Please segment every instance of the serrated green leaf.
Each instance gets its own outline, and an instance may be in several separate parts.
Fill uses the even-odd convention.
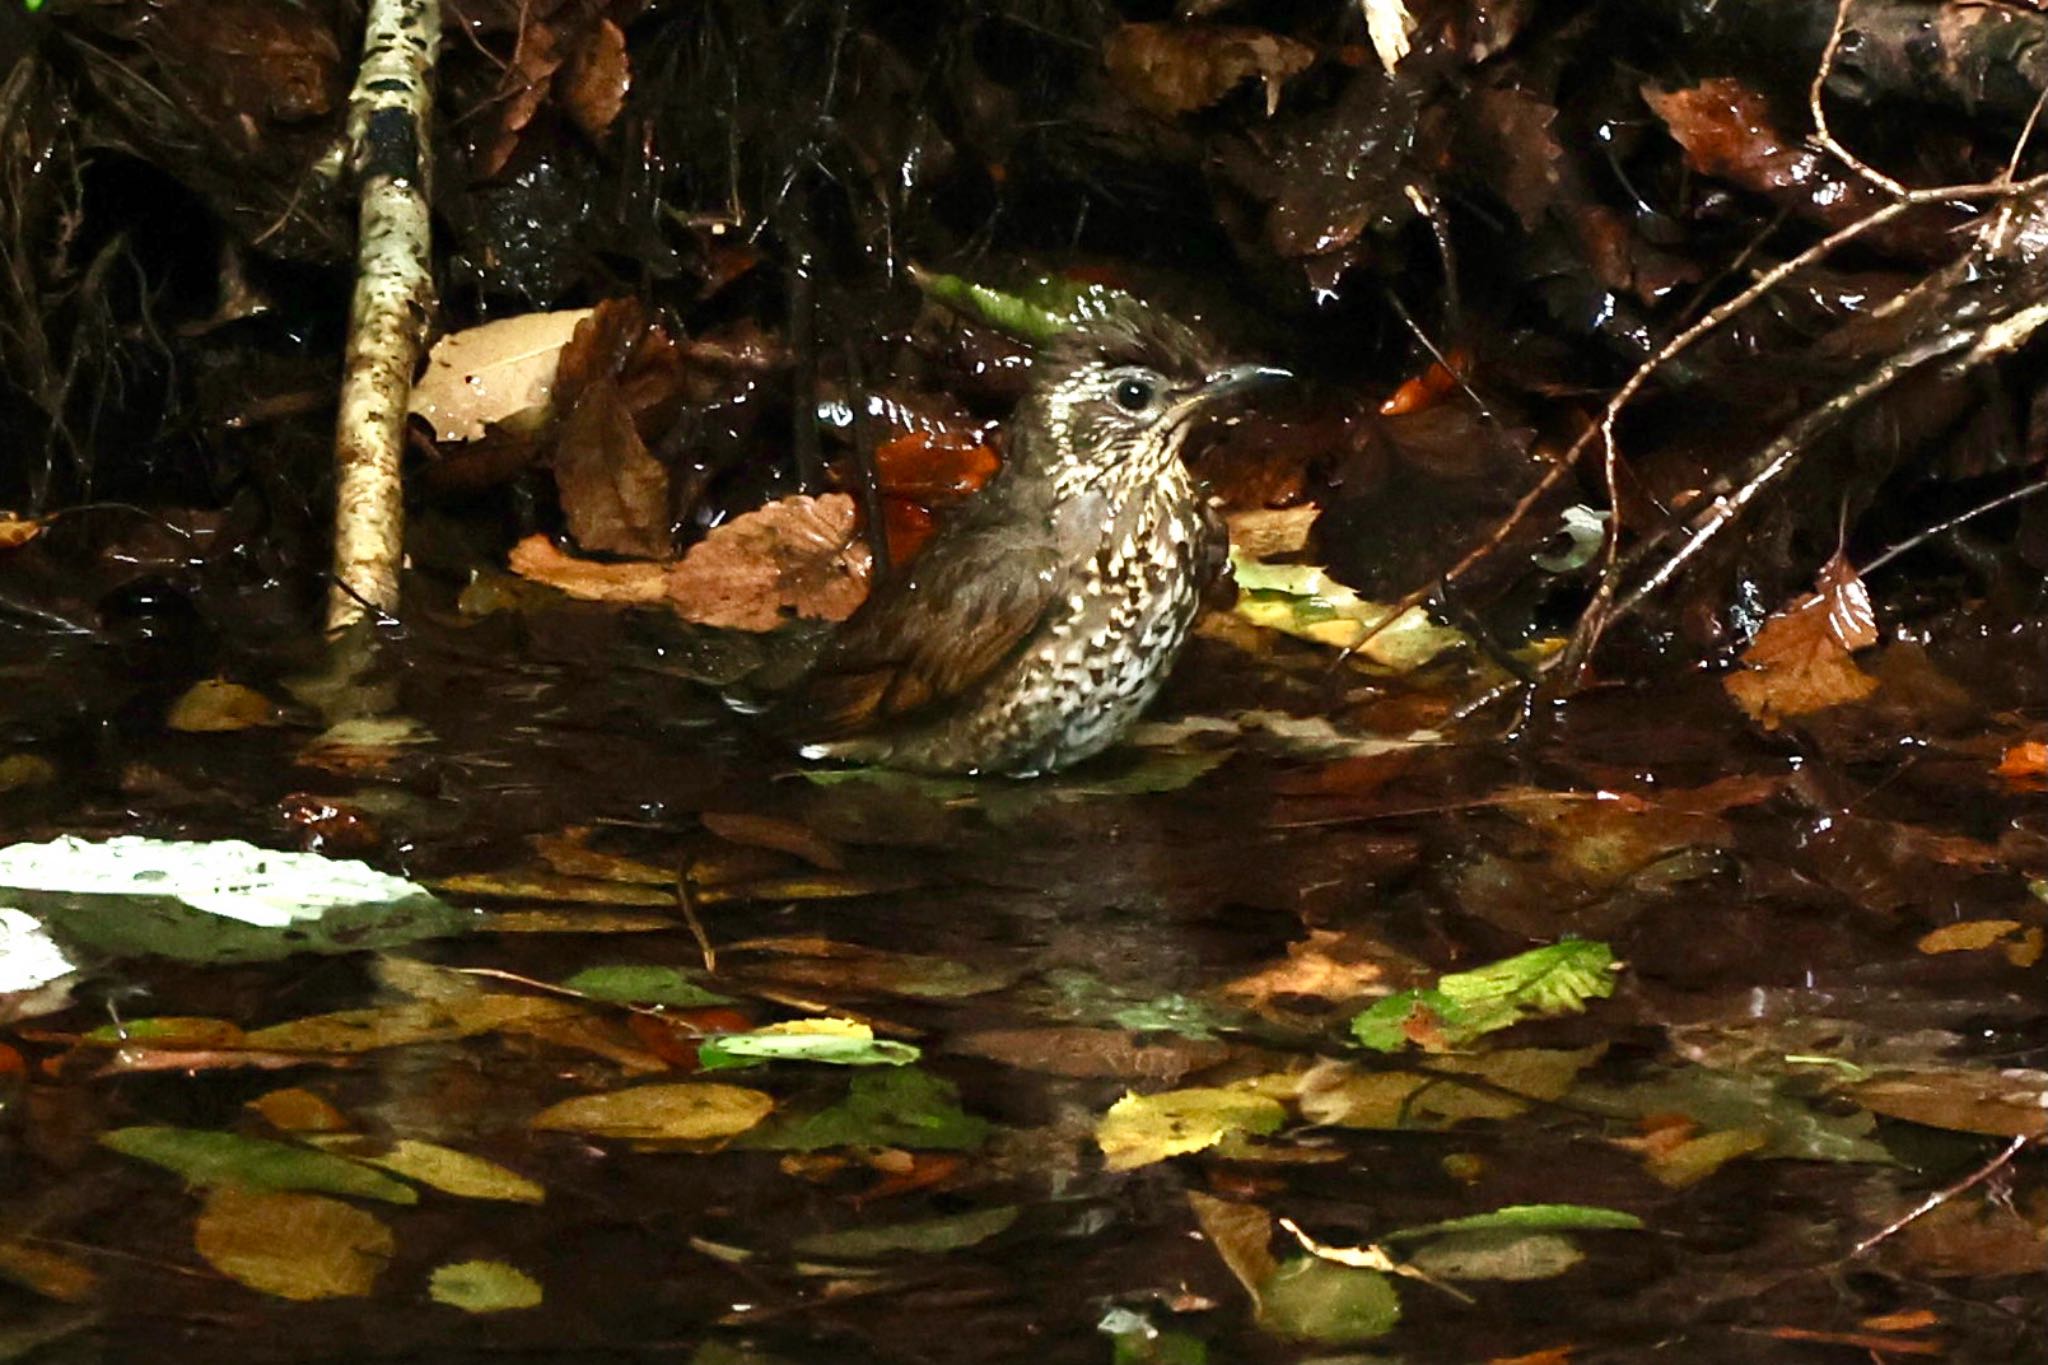
[[[1569,939],[1470,971],[1442,976],[1433,989],[1399,992],[1382,1000],[1353,1018],[1352,1031],[1358,1043],[1380,1051],[1393,1051],[1418,1040],[1435,1049],[1455,1048],[1531,1016],[1552,1016],[1583,1011],[1587,1000],[1612,995],[1615,966],[1612,950],[1604,942]]]
[[[354,1160],[298,1145],[245,1137],[229,1132],[161,1126],[135,1126],[102,1133],[98,1141],[113,1151],[169,1169],[196,1186],[236,1186],[269,1191],[312,1191],[374,1199],[402,1205],[417,1203],[418,1193],[410,1185]]]

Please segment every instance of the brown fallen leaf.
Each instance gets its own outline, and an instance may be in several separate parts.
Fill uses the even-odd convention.
[[[1868,697],[1880,682],[1857,667],[1851,654],[1878,642],[1875,614],[1866,586],[1839,552],[1817,575],[1816,590],[1770,617],[1741,658],[1743,669],[1723,677],[1724,690],[1747,713],[1767,729],[1776,729],[1784,717],[1807,714]]]
[[[704,625],[754,631],[772,630],[794,617],[837,622],[848,618],[866,597],[871,564],[868,547],[857,535],[857,511],[852,497],[837,493],[816,497],[798,495],[773,502],[717,528],[696,545],[669,574],[667,592],[671,604],[684,619]]]
[[[633,80],[624,32],[609,19],[601,19],[559,80],[560,100],[574,123],[589,137],[597,139],[613,124],[622,108]]]
[[[54,1250],[21,1241],[0,1241],[0,1279],[8,1280],[44,1297],[65,1303],[80,1303],[92,1298],[98,1290],[99,1276],[88,1264]]]
[[[1231,1046],[1223,1042],[1173,1038],[1144,1043],[1126,1030],[1075,1026],[979,1030],[950,1038],[948,1050],[1039,1073],[1079,1078],[1103,1078],[1173,1087],[1186,1076],[1228,1060],[1233,1054]]]
[[[1222,1199],[1199,1191],[1189,1190],[1186,1197],[1204,1237],[1250,1297],[1255,1309],[1260,1305],[1262,1290],[1279,1268],[1270,1248],[1273,1225],[1272,1215],[1257,1205]]]
[[[2048,779],[2048,744],[2041,741],[2023,741],[2007,749],[1994,772],[2020,790],[2038,790]]]
[[[1291,996],[1343,1003],[1417,984],[1424,973],[1417,962],[1357,933],[1314,929],[1306,940],[1288,945],[1286,959],[1223,985],[1222,992],[1261,1013],[1273,1010],[1278,999]]]
[[[564,552],[543,535],[534,534],[516,543],[510,552],[508,567],[520,577],[552,587],[578,600],[631,604],[653,604],[667,601],[669,565],[644,561],[610,563],[584,559]]]
[[[788,853],[818,867],[836,871],[845,869],[844,854],[829,841],[798,822],[752,813],[705,811],[698,818],[708,831],[729,842]]]
[[[2048,1134],[2048,1074],[2036,1072],[1992,1072],[1957,1069],[1950,1071],[1927,1070],[1889,1074],[1848,1087],[1848,1096],[1877,1114],[1942,1129],[1997,1137],[2038,1139]]]
[[[1254,28],[1173,23],[1135,23],[1122,25],[1107,40],[1104,60],[1112,76],[1133,100],[1157,115],[1172,117],[1212,105],[1245,80],[1256,77],[1264,82],[1268,115],[1277,109],[1281,88],[1287,80],[1310,67],[1315,58],[1314,49],[1292,39]]]

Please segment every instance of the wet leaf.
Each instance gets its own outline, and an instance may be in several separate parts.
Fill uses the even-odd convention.
[[[1604,1044],[1580,1050],[1507,1049],[1470,1055],[1433,1056],[1429,1071],[1365,1069],[1334,1061],[1320,1064],[1298,1078],[1296,1100],[1303,1119],[1345,1127],[1389,1130],[1451,1126],[1462,1121],[1508,1119],[1528,1111],[1532,1103],[1556,1101],[1570,1091],[1579,1074],[1605,1054]],[[1461,1084],[1460,1076],[1469,1076],[1476,1084]]]
[[[704,1083],[677,1083],[648,1085],[569,1099],[548,1107],[532,1120],[533,1128],[639,1141],[703,1141],[732,1137],[754,1128],[776,1108],[774,1098],[762,1092],[732,1085]]]
[[[1574,1204],[1510,1205],[1485,1213],[1400,1229],[1382,1236],[1382,1242],[1393,1243],[1444,1235],[1483,1232],[1543,1232],[1609,1230],[1642,1230],[1645,1225],[1638,1216],[1619,1210]]]
[[[298,952],[347,952],[461,932],[473,919],[413,883],[383,874],[359,862],[268,850],[235,840],[189,843],[123,836],[101,841],[65,837],[41,844],[16,844],[0,849],[0,898],[37,915],[56,938],[117,955],[153,954],[191,961],[237,961],[282,957]]]
[[[228,1185],[210,1193],[194,1229],[194,1246],[200,1256],[217,1270],[248,1287],[273,1296],[298,1301],[367,1296],[397,1247],[392,1231],[371,1213],[333,1199],[305,1193],[252,1191]]]
[[[166,728],[183,733],[222,733],[270,725],[277,721],[277,710],[269,699],[253,689],[218,677],[195,683],[174,701],[166,715]]]
[[[1476,1232],[1448,1236],[1419,1249],[1409,1262],[1418,1272],[1440,1280],[1524,1282],[1556,1278],[1585,1260],[1585,1255],[1570,1238],[1548,1233]]]
[[[1398,673],[1409,672],[1468,642],[1461,632],[1434,624],[1420,608],[1408,608],[1367,639],[1367,635],[1393,612],[1391,606],[1369,601],[1316,566],[1264,564],[1247,558],[1233,548],[1231,562],[1240,591],[1235,614],[1253,624],[1342,649],[1356,649],[1363,658]]]
[[[560,352],[578,325],[594,311],[587,308],[525,315],[502,319],[442,337],[430,351],[427,368],[412,390],[410,411],[426,420],[440,441],[472,441],[484,436],[487,424],[504,422],[522,412],[548,407]]]
[[[195,1186],[238,1186],[262,1190],[305,1190],[373,1199],[396,1204],[416,1204],[419,1194],[410,1186],[359,1162],[305,1146],[245,1137],[230,1132],[163,1126],[139,1126],[110,1130],[99,1137],[100,1144],[118,1153],[168,1169]]]
[[[380,1151],[362,1138],[345,1135],[309,1136],[311,1145],[390,1172],[438,1191],[460,1198],[539,1204],[545,1201],[546,1194],[543,1186],[492,1161],[434,1143],[415,1139],[399,1139]]]
[[[1176,1156],[1208,1149],[1231,1135],[1267,1135],[1279,1129],[1287,1118],[1284,1108],[1272,1098],[1241,1090],[1217,1088],[1193,1088],[1146,1095],[1127,1094],[1110,1108],[1097,1125],[1096,1138],[1110,1171],[1130,1170]]]
[[[1341,1345],[1374,1340],[1392,1331],[1402,1315],[1398,1293],[1388,1277],[1378,1271],[1342,1266],[1315,1256],[1301,1256],[1286,1260],[1261,1288],[1259,1323],[1264,1330],[1287,1339]]]
[[[17,516],[10,512],[0,511],[0,552],[16,549],[34,539],[44,530],[43,523],[37,520]]]
[[[1007,1230],[1016,1220],[1020,1211],[1016,1206],[1000,1206],[941,1218],[890,1225],[852,1228],[800,1238],[793,1247],[801,1255],[826,1259],[875,1260],[902,1254],[938,1255],[974,1246]]]
[[[43,1297],[65,1303],[82,1303],[95,1297],[99,1288],[99,1277],[89,1264],[55,1250],[16,1240],[0,1240],[0,1280],[7,1280]]]
[[[158,1047],[183,1048],[214,1048],[240,1046],[245,1038],[244,1030],[228,1020],[188,1017],[144,1017],[101,1026],[82,1036],[84,1041],[97,1044],[116,1045],[138,1043]]]
[[[1816,590],[1771,616],[1741,658],[1743,668],[1722,678],[1724,689],[1745,712],[1767,729],[1776,729],[1783,718],[1807,714],[1865,698],[1878,688],[1878,680],[1857,668],[1850,655],[1877,642],[1875,614],[1867,589],[1850,565],[1839,554],[1820,571]]]
[[[966,316],[1028,343],[1046,344],[1092,320],[1111,317],[1141,306],[1131,295],[1102,285],[1046,275],[1020,283],[1012,289],[999,289],[977,284],[958,276],[913,269],[912,278],[928,296]]]
[[[2006,959],[2017,967],[2031,967],[2042,958],[2046,936],[2039,926],[2028,926],[2014,920],[1972,920],[1949,925],[1926,934],[1915,945],[1924,954],[1976,951],[1998,948]]]
[[[1278,1271],[1279,1265],[1270,1248],[1273,1225],[1272,1215],[1256,1205],[1221,1199],[1193,1189],[1186,1195],[1201,1231],[1258,1308],[1263,1288]]]
[[[504,993],[481,993],[443,1000],[420,1000],[305,1017],[254,1030],[244,1037],[245,1047],[286,1052],[349,1054],[426,1042],[452,1041],[535,1021],[573,1017],[581,1011],[576,1002]]]
[[[994,1125],[961,1109],[954,1085],[915,1066],[854,1074],[845,1100],[810,1114],[783,1116],[747,1137],[745,1146],[770,1150],[810,1151],[839,1146],[896,1147],[918,1150],[972,1150],[985,1143]]]
[[[742,1067],[765,1061],[797,1061],[846,1066],[906,1066],[921,1057],[921,1049],[903,1042],[876,1039],[870,1026],[841,1018],[816,1018],[781,1022],[746,1033],[718,1035],[705,1041],[698,1049],[699,1064],[706,1070]]]
[[[1890,1074],[1849,1087],[1848,1092],[1858,1103],[1881,1115],[1947,1130],[2010,1138],[2025,1137],[2037,1139],[2048,1134],[2048,1073],[2021,1071],[1992,1072],[1958,1069]]]
[[[621,964],[586,968],[562,982],[564,987],[595,999],[615,1003],[691,1008],[732,1003],[731,998],[702,987],[678,969],[650,964]]]
[[[1172,23],[1128,23],[1113,31],[1106,42],[1105,63],[1120,87],[1138,103],[1162,117],[1173,117],[1212,105],[1245,80],[1256,78],[1264,83],[1267,114],[1277,110],[1282,85],[1314,63],[1315,49],[1286,37],[1252,28]]]
[[[437,1302],[476,1314],[507,1311],[540,1306],[544,1297],[541,1285],[523,1271],[500,1261],[474,1260],[438,1266],[429,1278],[429,1297]]]
[[[823,938],[744,939],[720,950],[727,961],[746,956],[760,956],[767,960],[748,964],[745,975],[785,986],[797,986],[816,990],[889,994],[919,999],[946,1000],[967,998],[997,990],[1011,983],[1018,973],[995,963],[978,963],[922,954],[900,953]]]
[[[572,120],[589,138],[599,138],[617,119],[632,83],[632,71],[624,32],[609,19],[601,18],[558,81],[559,99]]]
[[[1232,1056],[1232,1049],[1222,1042],[1185,1039],[1142,1040],[1130,1030],[1079,1027],[1050,1027],[1025,1029],[984,1030],[952,1036],[947,1042],[947,1051],[993,1060],[1012,1067],[1048,1074],[1084,1078],[1104,1078],[1172,1085],[1185,1075],[1217,1064]]]
[[[350,1124],[345,1115],[326,1099],[306,1089],[291,1087],[269,1092],[248,1102],[245,1106],[279,1131],[295,1133],[339,1132],[349,1128]]]
[[[1352,1033],[1362,1045],[1383,1052],[1397,1051],[1412,1043],[1433,1051],[1457,1048],[1485,1034],[1510,1026],[1524,1018],[1582,1012],[1588,1000],[1607,997],[1613,992],[1615,964],[1610,947],[1590,940],[1568,940],[1471,971],[1446,975],[1430,990],[1400,992],[1384,999],[1352,1019]]]
[[[665,589],[669,603],[686,620],[709,626],[767,632],[798,618],[834,621],[846,620],[866,597],[871,563],[869,549],[857,534],[857,512],[851,496],[834,493],[815,498],[802,495],[781,499],[717,527],[668,573]]]

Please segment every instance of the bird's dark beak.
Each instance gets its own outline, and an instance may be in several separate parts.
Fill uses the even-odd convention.
[[[1290,381],[1295,378],[1292,372],[1282,368],[1246,364],[1223,369],[1209,374],[1198,391],[1198,397],[1203,403]]]

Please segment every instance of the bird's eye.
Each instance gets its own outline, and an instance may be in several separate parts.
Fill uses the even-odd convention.
[[[1127,378],[1118,382],[1113,393],[1114,400],[1121,407],[1133,413],[1140,412],[1151,406],[1155,397],[1155,388],[1151,383],[1135,378]]]

